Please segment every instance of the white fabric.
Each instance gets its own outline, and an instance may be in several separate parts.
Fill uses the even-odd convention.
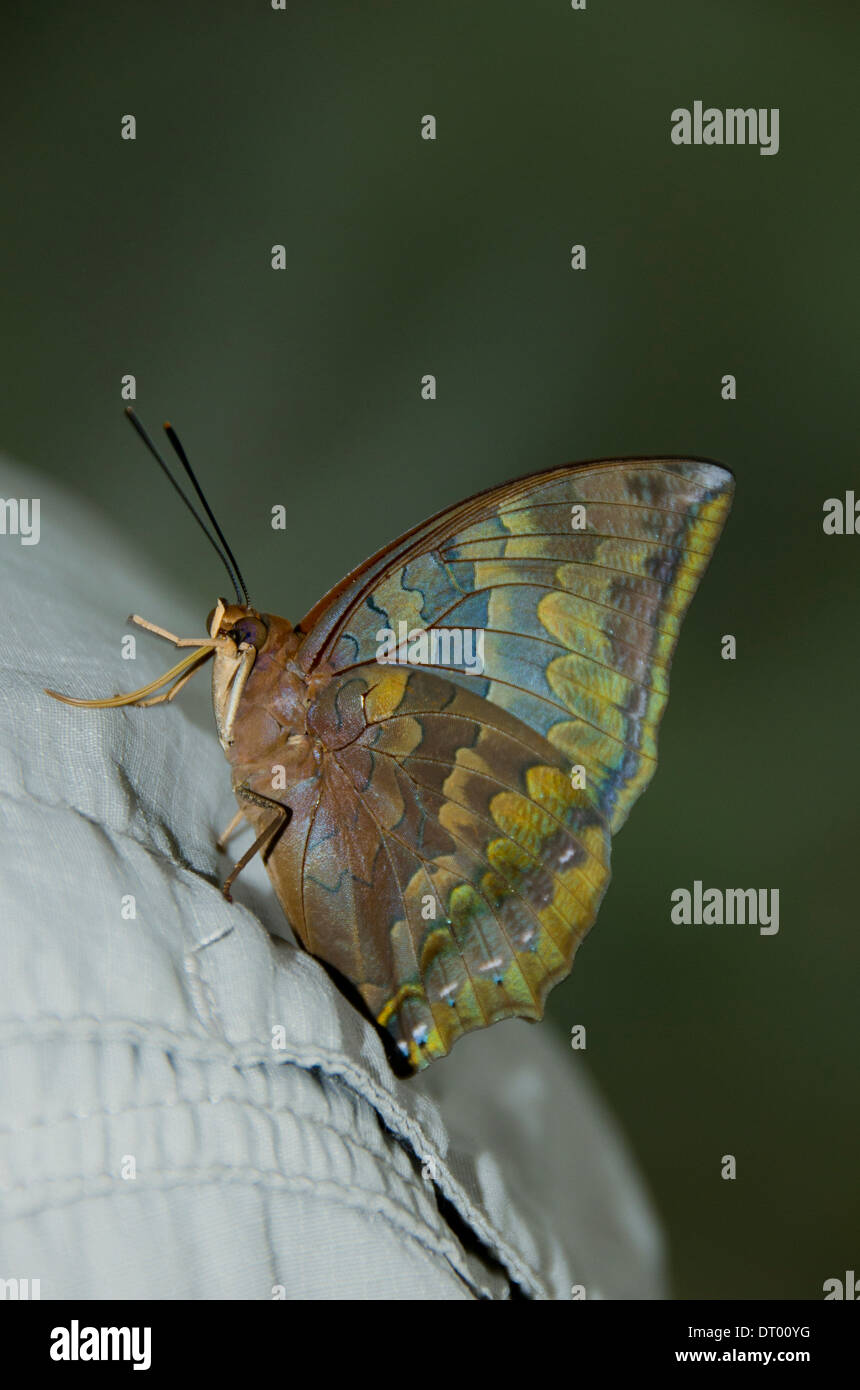
[[[569,1298],[572,1284],[584,1284],[589,1297],[653,1297],[662,1294],[661,1246],[653,1217],[617,1135],[586,1080],[580,1061],[543,1026],[513,1022],[464,1040],[419,1080],[394,1078],[373,1030],[338,993],[319,964],[292,945],[281,912],[259,863],[240,879],[231,906],[218,891],[230,861],[216,854],[214,838],[234,813],[228,770],[207,717],[208,667],[170,705],[147,709],[81,711],[48,699],[42,686],[88,697],[137,687],[174,664],[173,648],[138,632],[136,660],[119,655],[132,609],[186,636],[203,630],[203,621],[157,583],[129,541],[51,482],[17,465],[1,464],[1,497],[40,497],[41,535],[37,546],[1,534],[0,855],[0,1278],[41,1279],[41,1297],[207,1298],[505,1298],[516,1290],[536,1298]],[[124,920],[120,904],[132,894],[137,916]],[[259,596],[277,610],[278,595]]]

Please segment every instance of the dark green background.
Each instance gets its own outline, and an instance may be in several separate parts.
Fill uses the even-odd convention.
[[[857,568],[860,538],[823,536],[822,501],[860,483],[856,454],[858,16],[854,4],[594,0],[579,14],[564,0],[335,3],[156,4],[33,5],[5,20],[2,108],[2,447],[64,478],[105,510],[204,617],[226,581],[121,417],[120,375],[137,375],[139,412],[153,429],[169,414],[199,469],[260,606],[296,619],[350,567],[408,525],[480,487],[575,458],[666,452],[714,456],[737,473],[736,508],[678,647],[656,781],[616,843],[614,883],[572,976],[551,1000],[556,1026],[588,1025],[587,1060],[631,1139],[669,1231],[676,1293],[690,1297],[821,1297],[823,1280],[859,1266],[857,1112]],[[669,892],[698,878],[711,885],[780,888],[781,932],[765,939],[750,927],[680,928],[669,923]],[[780,152],[671,145],[669,112],[694,102],[781,108]],[[568,269],[572,242],[587,244],[588,271]],[[438,375],[438,401],[420,401],[422,373]],[[439,120],[435,145],[418,138],[424,112]],[[720,660],[722,633],[737,635],[738,661]],[[723,373],[738,375],[737,402],[720,400]],[[286,243],[288,270],[270,270],[270,246]],[[288,531],[271,531],[269,508],[288,506]],[[737,1156],[738,1180],[720,1180],[722,1154]],[[120,118],[137,116],[137,142],[120,140]]]

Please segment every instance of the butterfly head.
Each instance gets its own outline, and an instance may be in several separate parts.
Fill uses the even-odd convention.
[[[240,699],[259,652],[265,645],[268,635],[268,627],[263,617],[249,604],[231,603],[221,597],[216,607],[208,616],[207,623],[210,639],[214,642],[213,701],[218,736],[224,750],[231,744]]]
[[[250,603],[229,603],[224,599],[219,599],[206,622],[208,634],[215,645],[215,657],[213,669],[213,702],[218,736],[225,751],[233,740],[233,727],[246,684],[268,632],[263,620]]]
[[[210,612],[207,619],[207,628],[212,639],[226,638],[237,650],[243,646],[251,647],[258,652],[264,646],[268,633],[268,626],[262,615],[250,605],[242,605],[220,598],[217,607]]]
[[[210,641],[214,644],[213,701],[218,735],[224,752],[234,743],[240,702],[251,680],[253,703],[266,698],[264,691],[280,692],[282,699],[289,702],[287,688],[297,684],[298,678],[284,671],[302,639],[286,619],[269,614],[262,614],[251,605],[234,603],[221,598],[208,619]]]

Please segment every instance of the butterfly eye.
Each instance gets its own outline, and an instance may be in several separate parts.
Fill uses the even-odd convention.
[[[245,643],[259,650],[265,642],[267,634],[267,627],[259,618],[245,617],[237,622],[229,634],[237,646]]]

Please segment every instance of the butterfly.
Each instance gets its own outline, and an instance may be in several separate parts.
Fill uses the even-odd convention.
[[[611,840],[656,770],[656,733],[667,701],[670,663],[684,616],[721,533],[733,496],[733,475],[715,462],[676,458],[624,458],[563,465],[485,490],[418,525],[355,568],[296,624],[251,606],[241,573],[171,428],[165,427],[222,546],[197,516],[233,579],[237,602],[221,599],[208,620],[209,637],[182,640],[138,618],[143,625],[192,651],[158,681],[125,697],[75,703],[101,706],[167,700],[213,655],[213,700],[218,737],[229,764],[240,813],[257,837],[225,882],[224,893],[255,852],[262,852],[275,891],[299,943],[323,962],[387,1037],[394,1056],[413,1072],[444,1056],[462,1035],[510,1017],[542,1018],[548,992],[569,974],[578,946],[594,921],[609,881]],[[191,510],[195,511],[132,413],[132,421]]]

